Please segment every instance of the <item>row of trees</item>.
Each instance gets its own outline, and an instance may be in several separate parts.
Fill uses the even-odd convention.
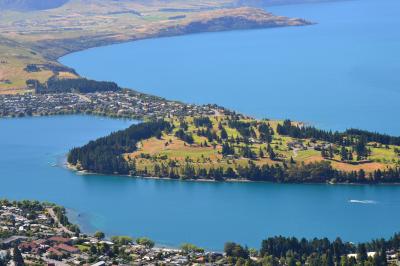
[[[196,128],[202,127],[211,128],[213,127],[213,124],[210,118],[208,117],[198,117],[194,118],[194,124]]]
[[[53,210],[60,224],[66,227],[71,231],[77,234],[81,233],[80,232],[80,230],[78,226],[74,224],[70,223],[66,213],[66,209],[63,207],[58,206],[55,206],[54,205]]]
[[[360,145],[356,149],[361,151],[365,145],[365,143],[371,142],[375,142],[380,143],[386,145],[400,145],[400,137],[389,136],[385,134],[375,133],[367,131],[355,129],[349,129],[343,132],[336,132],[321,130],[314,127],[304,126],[299,126],[293,125],[290,120],[285,120],[283,124],[279,124],[277,127],[277,133],[284,135],[290,136],[296,138],[312,138],[318,140],[326,141],[332,143],[336,143],[340,145],[349,146],[355,146]]]
[[[36,80],[28,80],[27,83],[28,86],[35,88],[36,93],[42,94],[49,93],[65,93],[69,92],[90,93],[97,92],[114,91],[118,91],[122,89],[114,82],[99,81],[91,80],[83,78],[69,79],[60,79],[53,77],[43,84]]]
[[[182,140],[183,141],[189,144],[193,144],[194,143],[194,139],[192,134],[190,133],[186,133],[183,129],[179,129],[175,134],[175,136]]]
[[[255,138],[256,136],[256,134],[253,128],[253,126],[257,123],[253,122],[246,122],[238,120],[234,120],[230,119],[229,121],[228,119],[228,126],[235,129],[240,133],[243,138],[251,138],[249,137]]]
[[[321,266],[319,265],[330,266],[351,266],[355,265],[372,266],[384,266],[388,265],[387,252],[397,252],[400,248],[400,234],[396,234],[388,240],[382,239],[374,240],[370,242],[357,244],[345,242],[338,238],[333,241],[326,238],[320,239],[316,238],[309,240],[304,238],[300,239],[293,237],[286,237],[280,236],[268,238],[262,241],[261,248],[259,251],[252,250],[235,243],[229,242],[225,244],[224,250],[227,256],[231,258],[231,262],[237,265],[266,265],[270,266],[286,265],[291,266],[300,265]],[[256,256],[262,259],[258,261],[250,260],[249,256]],[[368,252],[375,252],[375,256],[368,256]],[[355,256],[347,256],[350,254],[355,254]]]
[[[325,183],[329,182],[346,183],[393,183],[400,182],[400,168],[391,168],[384,170],[377,170],[367,174],[364,170],[348,172],[341,171],[334,169],[328,161],[317,162],[306,164],[301,164],[279,165],[281,164],[270,165],[266,164],[261,166],[254,164],[251,160],[247,166],[236,165],[231,167],[224,168],[220,167],[211,167],[207,168],[195,163],[187,162],[183,165],[175,163],[155,163],[153,169],[147,168],[135,171],[135,174],[141,176],[157,176],[162,178],[185,179],[206,179],[219,181],[223,181],[227,179],[244,179],[252,181],[263,181],[281,183]]]

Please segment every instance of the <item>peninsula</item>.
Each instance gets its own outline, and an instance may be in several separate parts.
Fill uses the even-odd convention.
[[[344,132],[336,132],[324,131],[298,122],[265,120],[259,120],[235,114],[206,116],[170,116],[163,119],[148,121],[91,142],[83,147],[72,149],[68,156],[68,164],[78,170],[96,173],[166,178],[186,180],[243,181],[262,181],[292,183],[400,183],[400,138],[354,129],[350,129]]]
[[[100,82],[81,78],[69,79],[50,78],[47,82],[29,81],[27,85],[34,90],[35,94],[0,96],[0,116],[9,117],[35,116],[69,114],[90,114],[143,120],[143,123],[90,143],[81,148],[72,149],[68,157],[69,165],[78,170],[95,173],[196,180],[293,182],[342,183],[399,183],[400,151],[400,138],[361,130],[351,129],[344,132],[330,132],[311,127],[299,122],[266,120],[259,120],[239,114],[217,105],[196,105],[173,101],[123,88],[112,82]]]

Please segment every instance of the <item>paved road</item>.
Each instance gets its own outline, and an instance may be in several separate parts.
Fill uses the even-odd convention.
[[[12,236],[8,238],[0,241],[0,244],[8,244],[12,242],[20,240],[24,240],[28,238],[29,237],[21,236]]]
[[[54,220],[55,222],[59,224],[59,230],[57,231],[62,232],[64,232],[69,234],[74,235],[74,232],[71,231],[60,223],[57,216],[55,214],[53,209],[52,208],[48,208],[46,209],[50,215]]]

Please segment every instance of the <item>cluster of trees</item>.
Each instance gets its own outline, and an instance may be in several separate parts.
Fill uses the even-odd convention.
[[[240,148],[241,155],[245,158],[252,159],[256,159],[257,157],[257,155],[253,151],[251,147],[252,146],[246,145]]]
[[[355,146],[349,149],[344,146],[343,146],[339,149],[334,148],[332,145],[327,148],[322,148],[321,151],[321,156],[324,158],[333,159],[336,153],[340,156],[341,161],[353,161],[354,158],[353,153],[357,154],[356,155],[356,160],[358,161],[363,160],[368,158],[371,154],[372,153],[370,148],[368,148],[364,140],[360,139],[355,145]]]
[[[208,117],[196,117],[198,118],[194,118],[194,123],[195,127],[199,128],[200,127],[212,128],[213,126],[213,124],[210,118]]]
[[[353,152],[348,150],[347,148],[343,146],[341,149],[340,156],[341,154],[341,160],[344,161],[352,161],[353,159]]]
[[[192,134],[190,133],[186,133],[183,129],[179,129],[175,134],[175,136],[182,140],[183,141],[189,144],[193,144],[194,143],[194,139]]]
[[[117,260],[118,259],[121,264],[121,259],[125,262],[131,262],[134,257],[130,256],[129,252],[126,252],[126,245],[130,245],[134,243],[144,246],[147,248],[152,248],[156,245],[154,241],[146,237],[140,237],[135,239],[129,236],[112,236],[110,240],[113,242],[113,245],[110,245],[104,242],[103,243],[91,244],[88,248],[89,258],[89,262],[93,263],[98,260],[98,256],[103,256],[105,255],[113,259]],[[105,234],[101,231],[97,231],[94,236],[100,240],[104,238]],[[78,244],[83,243],[84,239],[78,239]],[[119,264],[115,261],[113,265]]]
[[[55,206],[52,208],[60,224],[66,227],[71,231],[77,234],[81,233],[80,232],[80,230],[78,226],[71,223],[70,223],[66,214],[66,211],[64,207],[56,206]]]
[[[349,129],[343,132],[337,132],[327,131],[318,129],[314,127],[306,126],[294,126],[290,120],[285,120],[283,124],[279,124],[277,127],[277,133],[284,135],[290,136],[296,138],[312,138],[317,140],[326,141],[331,143],[335,143],[346,146],[355,146],[364,144],[370,142],[375,142],[380,143],[386,145],[400,145],[400,137],[396,137],[378,133],[374,133],[367,131],[355,129]]]
[[[237,137],[235,141],[232,137],[229,141],[232,142],[239,142],[250,143],[249,139],[251,138],[256,139],[260,139],[259,140],[267,143],[271,143],[273,139],[273,136],[275,133],[271,126],[267,123],[261,122],[263,123],[258,123],[254,121],[250,122],[246,122],[230,118],[228,121],[228,126],[237,130],[241,134],[241,138]],[[256,128],[260,134],[257,137]]]
[[[247,259],[249,258],[249,252],[248,248],[245,248],[238,244],[233,242],[226,242],[224,246],[224,251],[227,257],[233,257]]]
[[[24,71],[29,72],[38,72],[40,71],[40,67],[38,65],[34,64],[28,64],[24,69]]]
[[[258,139],[268,143],[272,142],[274,132],[272,128],[266,123],[249,122],[239,121],[240,118],[232,117],[229,118],[227,123],[218,122],[218,130],[214,130],[212,120],[208,117],[195,117],[193,123],[197,130],[194,134],[207,138],[207,143],[201,143],[202,146],[208,146],[208,143],[220,143],[223,147],[223,155],[234,155],[233,143],[240,144],[240,143],[251,144],[250,138]],[[239,150],[244,157],[249,158],[257,158],[256,154],[248,147],[240,147]],[[235,129],[241,134],[235,138],[229,136],[225,127],[225,125]],[[180,127],[183,131],[187,131],[188,127],[187,122],[181,120]],[[182,140],[185,140],[184,132],[178,132],[179,135]],[[256,133],[256,127],[260,133],[258,137]]]
[[[43,84],[36,80],[28,80],[26,84],[30,87],[35,88],[36,93],[42,94],[51,93],[64,93],[69,92],[90,93],[97,92],[114,91],[118,91],[122,89],[114,82],[99,81],[91,80],[83,78],[71,79],[60,79],[53,77]]]
[[[196,253],[203,253],[204,251],[204,249],[196,246],[197,245],[194,245],[189,243],[185,243],[181,245],[180,248],[185,254]]]
[[[379,133],[356,129],[349,129],[344,132],[344,134],[352,136],[361,136],[367,142],[375,142],[380,143],[386,145],[396,145],[396,146],[400,145],[400,137],[391,136],[386,134],[381,134]]]
[[[152,240],[146,237],[139,237],[141,238],[137,238],[136,241],[137,244],[144,246],[148,248],[153,248],[155,246],[155,242]]]
[[[262,123],[258,126],[258,130],[260,134],[260,140],[264,141],[271,144],[274,133],[273,129],[269,126],[269,124]]]
[[[256,136],[256,134],[253,128],[253,125],[255,125],[255,122],[246,122],[238,120],[229,119],[228,122],[228,126],[235,129],[241,134],[243,138],[248,138],[252,137],[255,138]]]
[[[228,143],[229,142],[224,142],[222,145],[222,155],[224,156],[233,155],[235,154],[235,150],[234,146]]]
[[[367,184],[380,183],[393,183],[400,182],[400,168],[391,168],[384,170],[377,170],[368,174],[364,170],[348,172],[341,171],[334,169],[328,161],[317,162],[306,164],[301,164],[279,165],[281,164],[270,165],[266,164],[261,166],[257,165],[250,160],[247,166],[236,165],[232,167],[223,168],[221,167],[212,167],[208,168],[202,167],[194,163],[188,162],[181,166],[176,164],[160,163],[155,163],[154,169],[137,170],[136,174],[142,176],[157,176],[162,178],[185,179],[207,179],[221,181],[228,179],[244,179],[252,181],[263,181],[281,183],[325,183],[329,182],[338,183],[363,183]]]
[[[250,159],[262,158],[266,156],[264,152],[265,150],[268,156],[271,160],[275,160],[277,156],[270,144],[268,144],[266,150],[260,147],[258,154],[254,151],[250,145],[245,145],[238,148],[242,157]],[[222,143],[222,151],[221,153],[223,156],[236,155],[235,151],[235,147],[234,144],[230,144],[228,141]]]
[[[216,133],[217,132],[213,131],[209,128],[205,129],[200,129],[197,131],[197,135],[202,136],[207,138],[208,142],[212,142],[215,141],[219,142],[220,140],[220,139]]]
[[[286,265],[291,266],[300,265],[321,266],[319,265],[330,266],[340,265],[343,266],[354,266],[358,265],[369,266],[388,266],[387,255],[388,250],[396,252],[400,249],[400,234],[396,234],[388,240],[382,239],[374,240],[370,242],[357,244],[345,242],[338,238],[333,241],[326,238],[319,239],[315,238],[311,240],[280,236],[268,238],[262,241],[261,247],[259,251],[252,250],[235,243],[229,242],[225,244],[224,250],[231,262],[237,265],[272,265],[270,266]],[[248,258],[252,255],[262,259],[257,262]],[[375,256],[368,256],[368,252],[375,252]],[[348,256],[348,254],[355,254],[355,256]]]
[[[90,142],[86,145],[80,148],[75,148],[70,151],[67,159],[70,164],[91,172],[110,174],[129,174],[131,170],[127,161],[123,158],[123,154],[134,152],[137,148],[137,143],[142,140],[150,138],[155,136],[159,136],[162,131],[170,131],[172,127],[170,123],[162,120],[157,120],[134,125],[127,129],[113,133],[110,135]]]
[[[0,204],[4,206],[8,206],[12,205],[17,207],[21,209],[24,212],[39,212],[44,210],[44,204],[43,204],[38,201],[23,200],[21,201],[8,202],[7,200],[2,200],[1,202],[0,200]]]
[[[352,161],[354,158],[353,153],[355,153],[357,161],[368,159],[372,151],[367,146],[367,142],[374,142],[386,145],[400,145],[400,137],[394,137],[387,135],[354,129],[349,129],[342,133],[329,131],[320,130],[313,127],[297,126],[293,125],[290,120],[285,120],[283,124],[277,126],[277,132],[282,135],[290,136],[296,138],[311,138],[316,140],[320,140],[341,145],[341,149],[336,150],[331,147],[328,149],[321,149],[321,155],[325,158],[333,158],[335,153],[339,155],[342,161]],[[351,147],[350,150],[345,147]]]
[[[133,238],[126,236],[114,236],[110,238],[114,245],[110,245],[105,242],[101,243],[94,244],[92,243],[86,250],[89,256],[87,263],[93,264],[98,261],[99,256],[107,256],[115,260],[114,265],[118,265],[117,259],[122,260],[128,262],[132,260],[132,258],[123,246],[133,243]],[[80,238],[75,243],[79,245],[84,244],[85,241],[84,238]],[[98,232],[100,235],[104,233]]]
[[[194,122],[193,123],[194,125],[198,130],[194,132],[199,136],[201,136],[207,138],[208,143],[204,143],[200,143],[203,144],[201,145],[208,146],[208,144],[213,142],[222,143],[223,140],[227,140],[228,138],[228,134],[226,130],[220,122],[218,126],[218,127],[220,135],[217,134],[216,130],[213,130],[213,124],[210,118],[208,117],[196,117],[198,118],[194,118]],[[187,131],[188,127],[187,123],[183,121],[182,123],[182,120],[180,126],[182,130]]]

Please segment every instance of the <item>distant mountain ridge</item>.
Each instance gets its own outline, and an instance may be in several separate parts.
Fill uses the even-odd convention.
[[[0,0],[0,9],[5,10],[30,11],[51,9],[59,7],[65,4],[71,0]],[[236,6],[266,6],[273,5],[292,4],[305,3],[320,2],[333,1],[331,0],[232,0],[232,4]],[[143,2],[148,2],[141,0],[127,0],[124,2]],[[118,5],[118,0],[106,0],[103,2],[113,2]],[[163,0],[166,2],[171,1],[172,0]],[[79,0],[83,2],[85,1]],[[96,1],[93,2],[96,3]]]
[[[68,2],[70,0],[0,0],[0,9],[7,10],[29,11],[32,10],[42,10],[56,8],[61,6]]]
[[[237,0],[236,4],[240,6],[262,6],[281,5],[292,4],[311,3],[324,2],[335,1],[333,0]]]

